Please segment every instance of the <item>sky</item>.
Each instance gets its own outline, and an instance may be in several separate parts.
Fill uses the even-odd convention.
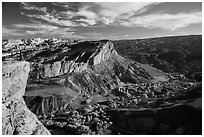
[[[40,38],[49,38],[53,37],[65,39],[82,39],[91,40],[108,39],[112,40],[121,39],[130,39],[147,38],[168,36],[189,35],[202,35],[202,2],[70,2],[40,2],[36,3],[14,2],[2,2],[2,39],[17,39]]]

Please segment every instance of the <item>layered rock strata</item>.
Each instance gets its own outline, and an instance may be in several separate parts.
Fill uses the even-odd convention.
[[[88,68],[100,63],[108,59],[112,56],[117,54],[118,53],[114,50],[113,43],[109,41],[101,42],[102,41],[98,42],[82,42],[78,44],[73,45],[70,47],[61,47],[56,49],[52,49],[50,52],[45,51],[45,54],[42,50],[41,54],[37,54],[33,57],[35,58],[39,58],[41,63],[40,64],[38,60],[36,63],[32,63],[31,72],[31,77],[36,78],[41,78],[52,77],[60,75],[67,73],[73,73],[80,72],[87,69]]]

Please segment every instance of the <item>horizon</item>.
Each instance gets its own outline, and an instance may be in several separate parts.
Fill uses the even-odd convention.
[[[54,37],[60,39],[71,39],[94,40],[99,40],[103,39],[116,40],[141,39],[163,37],[195,35],[202,35],[202,2],[127,2],[66,2],[68,3],[62,2],[30,2],[26,3],[14,2],[2,2],[2,39],[14,40],[24,39],[45,38],[45,39]]]
[[[202,34],[196,34],[190,35],[192,34],[188,35],[172,35],[162,36],[152,37],[138,38],[124,39],[117,39],[111,40],[113,39],[106,39],[112,41],[129,40],[132,40],[145,39],[163,38],[174,37],[183,37],[187,36],[185,37],[190,36],[202,36]],[[43,39],[49,39],[53,38],[65,40],[71,39],[73,38],[60,38],[52,37],[49,37],[45,38],[40,38]],[[37,37],[35,38],[21,39],[1,39],[4,40],[24,40],[33,39],[37,39],[41,37]],[[84,40],[82,39],[72,39],[75,40]],[[98,39],[99,41],[102,40],[107,40],[105,39]],[[95,40],[90,40],[90,41],[94,41]],[[89,41],[88,39],[85,40]]]

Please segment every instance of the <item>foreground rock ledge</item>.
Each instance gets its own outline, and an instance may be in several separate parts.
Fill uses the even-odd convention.
[[[29,63],[24,61],[22,62],[13,62],[9,61],[11,62],[3,62],[2,65],[2,134],[5,135],[49,135],[50,133],[37,118],[27,107],[22,96],[24,95],[29,72],[30,70],[30,65]]]

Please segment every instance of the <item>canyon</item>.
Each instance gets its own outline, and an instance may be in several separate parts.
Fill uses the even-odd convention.
[[[3,86],[2,90],[3,94],[2,100],[3,108],[3,133],[6,134],[107,134],[201,134],[202,121],[200,124],[202,116],[202,107],[201,102],[202,98],[202,89],[201,82],[174,71],[167,71],[161,70],[153,65],[135,60],[123,55],[116,42],[108,40],[93,41],[59,40],[53,38],[44,40],[40,39],[29,40],[29,44],[25,40],[16,46],[5,42],[3,46],[3,74]],[[16,123],[12,121],[18,121],[18,117],[12,117],[10,123],[8,117],[12,115],[18,115],[28,123]],[[36,122],[27,127],[29,123]],[[25,120],[29,114],[29,120]],[[147,123],[143,126],[141,123]]]

